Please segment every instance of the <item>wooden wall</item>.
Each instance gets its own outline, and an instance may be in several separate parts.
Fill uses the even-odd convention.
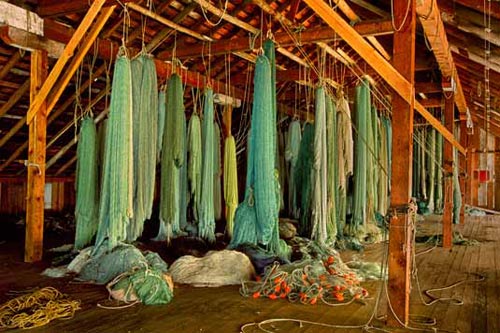
[[[0,214],[17,215],[22,215],[25,213],[26,203],[26,182],[0,182]],[[51,198],[50,209],[45,209],[48,211],[60,212],[65,211],[73,211],[75,204],[75,197],[74,182],[61,182],[47,182],[47,184],[51,184]]]

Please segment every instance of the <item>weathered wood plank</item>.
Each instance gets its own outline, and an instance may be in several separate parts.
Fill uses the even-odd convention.
[[[46,145],[46,134],[47,116],[45,110],[46,104],[42,103],[38,112],[33,119],[29,126],[28,161],[27,167],[28,169],[26,221],[25,262],[32,262],[40,261],[42,259],[43,243],[44,210],[45,165]],[[47,51],[36,50],[32,52],[31,61],[31,77],[30,100],[34,101],[41,87],[47,76],[48,66]]]

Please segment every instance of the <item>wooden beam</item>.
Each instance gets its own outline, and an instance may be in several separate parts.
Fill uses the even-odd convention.
[[[286,16],[288,20],[293,21],[295,21],[295,17],[298,11],[301,0],[292,0],[290,3],[290,9],[287,14]]]
[[[16,183],[17,184],[24,183],[27,181],[26,177],[15,177],[8,175],[0,175],[0,183],[5,184],[5,183],[10,184]],[[57,182],[74,182],[74,177],[72,176],[60,177],[49,176],[45,176],[45,179],[46,183]]]
[[[19,156],[28,146],[28,141],[25,141],[22,145],[17,148],[4,163],[0,165],[0,172],[2,171],[19,157]]]
[[[209,37],[201,34],[197,32],[180,25],[160,15],[153,12],[134,3],[130,2],[126,5],[129,8],[153,19],[165,25],[170,28],[199,40],[209,41],[213,40]]]
[[[16,50],[9,59],[9,61],[4,65],[0,71],[0,80],[2,80],[17,63],[21,58],[21,53]]]
[[[473,0],[454,0],[453,3],[454,5],[458,4],[465,7],[472,9],[481,13],[488,12],[488,6],[491,5],[491,18],[495,18],[500,20],[500,3],[493,1],[486,1],[486,9],[485,6],[485,2],[481,1]],[[440,7],[444,6],[449,5],[449,1],[439,0],[438,3]]]
[[[393,91],[392,95],[392,126],[393,130],[392,147],[391,206],[392,213],[389,228],[388,291],[389,303],[387,321],[388,325],[395,327],[409,324],[410,293],[411,287],[412,247],[413,229],[408,207],[411,196],[413,140],[414,97],[406,98]],[[406,84],[412,87],[414,82],[416,23],[415,2],[411,1],[409,11],[407,13],[407,2],[394,2],[394,19],[397,26],[401,26],[400,30],[394,32],[393,53],[393,62],[394,68],[390,66]]]
[[[336,37],[336,32],[329,27],[322,26],[308,29],[291,35],[285,32],[276,32],[274,35],[275,42],[282,47],[294,46],[297,40],[303,44],[309,44],[319,42],[324,42],[333,41]],[[234,38],[215,41],[211,44],[210,51],[212,55],[219,55],[241,51],[251,51],[257,47],[257,45],[250,45],[248,37],[236,37]],[[390,20],[379,20],[375,21],[368,21],[360,22],[353,27],[361,36],[380,35],[385,35],[393,33],[392,25]],[[198,43],[191,45],[177,48],[175,56],[181,59],[186,58],[194,58],[201,57],[202,53],[207,51],[207,46]],[[158,59],[170,59],[172,55],[171,51],[163,51],[158,54]]]
[[[419,102],[423,107],[428,108],[441,108],[444,102],[442,97],[433,97],[431,98],[423,99],[419,100]]]
[[[27,123],[30,124],[34,117],[39,110],[41,106],[45,101],[50,91],[58,79],[64,68],[68,60],[71,58],[79,43],[97,15],[105,2],[105,0],[95,0],[73,35],[65,48],[63,53],[54,66],[35,99],[32,103],[28,112]]]
[[[451,78],[455,81],[456,87],[455,96],[454,100],[460,113],[466,114],[467,109],[467,105],[464,94],[451,52],[443,22],[441,16],[439,8],[435,0],[422,0],[417,2],[417,13],[427,39],[430,45],[438,63],[443,76],[446,78]]]
[[[454,162],[453,146],[447,142],[444,142],[443,152],[444,182],[444,206],[442,223],[443,227],[443,248],[452,248],[452,231],[453,209],[453,169],[455,161]],[[450,131],[453,131],[454,121],[454,100],[453,95],[445,97],[444,116],[445,127]]]
[[[28,163],[27,162],[28,174],[26,204],[26,230],[25,251],[24,262],[34,262],[42,260],[43,248],[44,204],[45,170],[46,116],[45,107],[45,103],[40,104],[40,111],[36,114],[29,126]],[[30,100],[34,101],[41,87],[47,76],[48,66],[48,59],[46,51],[36,50],[32,52],[31,61],[31,77]]]
[[[5,43],[14,47],[29,51],[37,49],[42,49],[47,51],[49,57],[54,58],[59,58],[64,50],[64,44],[54,41],[42,36],[17,28],[5,25],[5,26],[0,27],[0,37]]]
[[[441,93],[442,91],[442,87],[440,83],[434,82],[415,82],[415,92],[418,93],[422,93],[426,94],[431,93]]]
[[[88,51],[95,41],[98,35],[113,12],[116,6],[111,6],[102,10],[92,28],[85,37],[75,57],[73,57],[71,62],[61,78],[58,81],[47,98],[47,114],[51,114],[50,113],[59,99],[67,85],[80,65]]]
[[[69,1],[53,0],[41,0],[38,4],[37,10],[36,11],[39,16],[43,18],[54,17],[58,17],[70,14],[82,12],[87,11],[90,7],[92,1],[86,0],[73,0]],[[114,0],[106,0],[104,6],[107,6],[123,4],[134,0],[122,0],[118,1]]]
[[[352,47],[397,93],[409,103],[413,103],[414,97],[414,92],[413,85],[407,80],[377,52],[346,22],[324,2],[320,0],[304,0],[318,15],[336,31],[338,35]],[[438,132],[442,134],[445,139],[451,143],[458,149],[460,153],[465,154],[465,150],[454,137],[454,135],[445,128],[438,119],[437,119],[418,102],[414,101],[415,108]]]
[[[76,154],[75,156],[74,156],[60,168],[58,169],[54,175],[57,176],[58,176],[64,172],[66,170],[72,165],[76,162],[77,158]]]
[[[29,90],[30,86],[30,81],[26,80],[21,87],[17,90],[15,92],[9,99],[9,100],[0,107],[0,118],[4,116],[23,96]]]

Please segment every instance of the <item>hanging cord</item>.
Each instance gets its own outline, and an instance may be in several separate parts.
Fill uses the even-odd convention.
[[[217,22],[212,22],[208,17],[205,9],[203,5],[199,2],[198,2],[200,6],[203,16],[208,24],[214,27],[220,24],[224,18],[225,14],[226,15],[228,3],[228,0],[225,0],[225,2],[223,6],[220,7],[223,7],[222,13],[219,18]],[[219,0],[219,5],[221,5],[220,1]]]
[[[405,24],[410,12],[411,2],[412,4],[413,0],[407,0],[407,7],[405,15],[401,24],[399,27],[396,27],[395,23],[394,14],[394,1],[396,0],[391,0],[391,22],[394,29],[397,32],[401,31],[401,30]]]

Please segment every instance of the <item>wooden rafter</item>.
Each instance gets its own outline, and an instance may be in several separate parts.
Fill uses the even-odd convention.
[[[115,6],[111,6],[103,9],[92,28],[85,37],[82,42],[81,46],[78,50],[77,55],[73,57],[71,62],[61,78],[57,82],[47,98],[47,113],[49,114],[59,99],[64,90],[83,60],[88,51],[93,44],[97,37],[114,10]],[[29,112],[28,114],[28,122],[29,120]]]
[[[64,50],[64,45],[49,39],[21,29],[5,25],[5,26],[0,27],[0,37],[5,43],[14,47],[19,48],[26,50],[42,49],[47,51],[49,57],[54,58],[59,58]]]
[[[72,57],[74,52],[85,33],[86,33],[105,2],[105,0],[95,0],[68,43],[63,53],[54,66],[35,99],[33,101],[28,112],[27,121],[29,125],[39,109],[43,102],[44,103],[52,88],[58,79],[64,68],[68,60]]]
[[[44,18],[49,17],[57,17],[69,14],[87,11],[90,7],[91,1],[87,0],[73,0],[69,1],[53,0],[41,0],[38,5],[37,10],[38,15]],[[132,0],[120,0],[119,2],[115,0],[105,0],[104,6],[118,5],[120,1],[121,4],[126,3]]]
[[[307,29],[291,36],[285,32],[278,32],[274,34],[274,40],[279,46],[284,47],[293,46],[297,40],[304,44],[332,41],[336,38],[336,33],[329,27],[316,27],[313,29]],[[214,41],[210,48],[211,55],[219,55],[233,52],[244,51],[248,51],[252,50],[248,37],[236,37],[236,38]],[[367,21],[361,22],[353,27],[359,34],[364,36],[379,35],[384,35],[391,34],[393,31],[391,22],[387,20],[379,20],[375,21]],[[207,47],[203,45],[196,44],[191,46],[178,49],[176,52],[176,57],[181,58],[187,58],[200,57]],[[159,53],[158,58],[163,59],[171,58],[171,51],[164,51]]]
[[[402,97],[409,102],[414,100],[414,86],[404,78],[390,63],[377,52],[346,22],[324,2],[319,0],[304,0],[319,16],[337,32],[339,36],[347,42],[369,65],[374,68],[383,79]],[[434,127],[442,134],[444,138],[454,145],[462,154],[465,154],[465,150],[455,138],[454,135],[445,128],[438,119],[437,119],[418,102],[416,100],[414,104],[416,110]]]
[[[0,80],[2,80],[17,63],[21,58],[21,53],[16,51],[15,51],[9,59],[9,61],[4,65],[0,71]]]
[[[30,80],[26,80],[19,89],[15,91],[15,93],[11,96],[7,102],[0,107],[0,118],[4,116],[23,96],[27,93],[30,87]]]
[[[464,94],[451,52],[443,22],[441,18],[440,11],[435,0],[423,0],[417,2],[417,13],[421,24],[424,30],[425,35],[430,45],[438,63],[443,76],[447,78],[451,78],[455,81],[456,87],[455,96],[454,100],[460,113],[467,113],[467,105]]]

